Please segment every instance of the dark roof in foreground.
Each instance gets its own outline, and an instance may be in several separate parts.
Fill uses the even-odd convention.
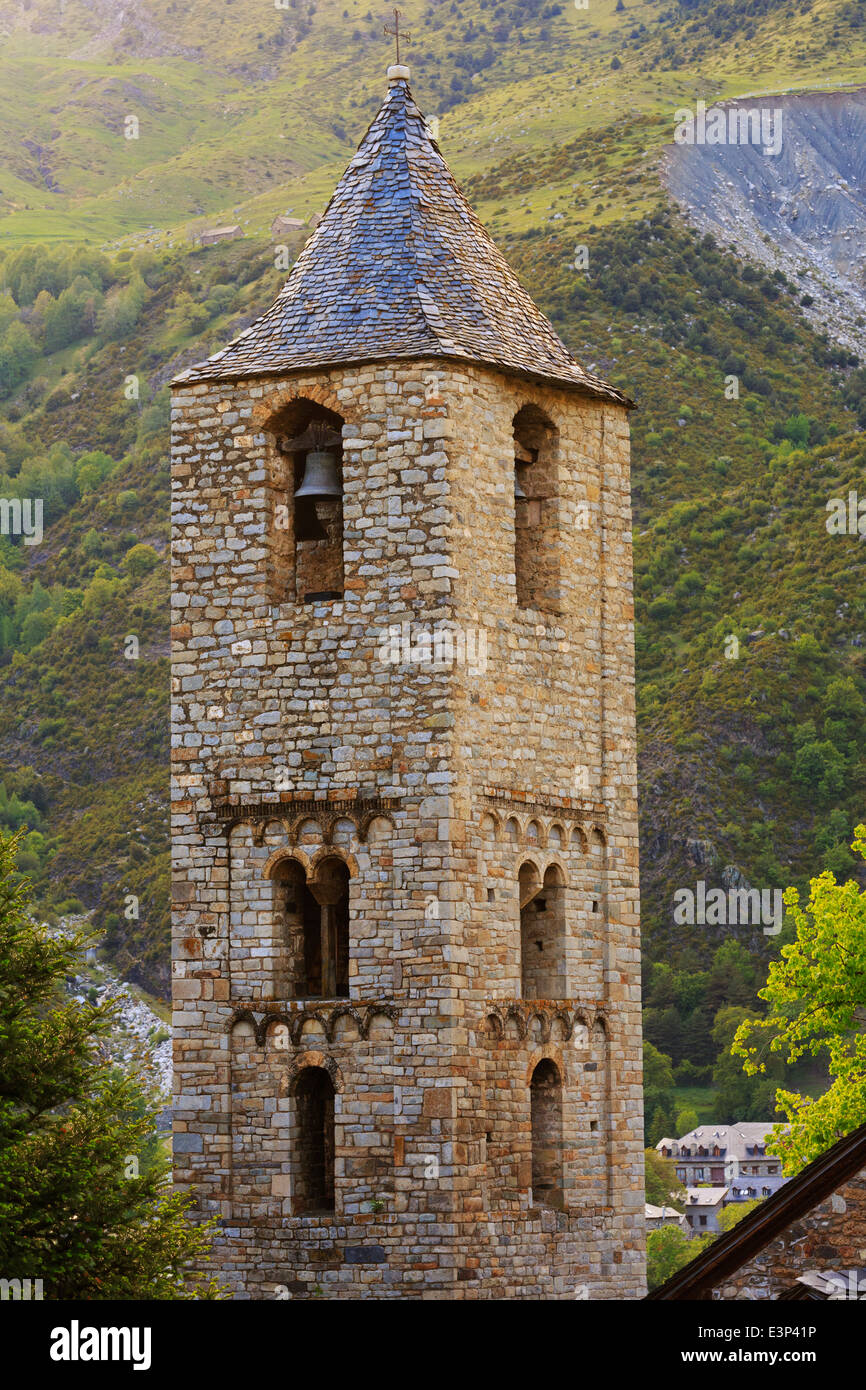
[[[534,377],[629,405],[627,397],[580,367],[522,286],[461,193],[410,92],[403,68],[390,71],[390,91],[344,174],[320,222],[271,308],[224,349],[177,376],[177,382],[226,380],[290,370],[395,358],[463,359]]]
[[[796,1220],[819,1204],[866,1166],[866,1124],[841,1140],[800,1172],[729,1231],[717,1239],[704,1251],[663,1285],[647,1295],[647,1300],[676,1300],[701,1299],[749,1261]]]

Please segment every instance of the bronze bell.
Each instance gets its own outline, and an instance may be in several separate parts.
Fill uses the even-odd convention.
[[[309,450],[306,456],[304,475],[302,481],[295,494],[296,498],[324,499],[342,496],[342,488],[338,477],[336,452],[329,449]]]
[[[527,500],[527,496],[520,483],[518,470],[530,466],[537,461],[538,450],[528,448],[515,438],[514,445],[515,469],[515,479],[514,494],[515,500]]]

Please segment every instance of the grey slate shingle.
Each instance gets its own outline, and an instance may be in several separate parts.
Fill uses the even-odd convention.
[[[580,367],[523,287],[460,192],[404,80],[393,85],[272,308],[221,351],[177,376],[177,382],[227,380],[299,369],[385,359],[465,359],[573,387],[585,393],[627,403],[624,395]]]

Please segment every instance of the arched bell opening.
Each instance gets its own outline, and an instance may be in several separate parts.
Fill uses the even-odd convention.
[[[272,424],[277,452],[282,462],[285,524],[290,533],[293,559],[294,596],[298,602],[309,603],[341,599],[344,591],[343,524],[342,417],[313,401],[297,400],[285,409]]]
[[[553,612],[560,612],[560,549],[558,503],[558,457],[559,435],[555,425],[539,407],[530,403],[519,409],[512,422],[514,449],[515,564],[516,599],[518,607]]]

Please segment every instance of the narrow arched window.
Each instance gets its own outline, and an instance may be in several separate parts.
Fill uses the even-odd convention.
[[[532,1194],[534,1203],[560,1207],[563,1201],[562,1174],[562,1088],[559,1072],[554,1062],[544,1058],[535,1068],[530,1085],[531,1115],[531,1147]]]
[[[296,1214],[332,1213],[335,1208],[334,1154],[335,1150],[334,1088],[327,1071],[320,1067],[308,1067],[302,1072],[295,1087],[296,1121],[296,1180],[293,1206]]]
[[[520,408],[513,421],[514,459],[515,562],[516,599],[518,607],[557,612],[561,610],[558,475],[558,432],[546,415],[536,406],[530,404]]]

